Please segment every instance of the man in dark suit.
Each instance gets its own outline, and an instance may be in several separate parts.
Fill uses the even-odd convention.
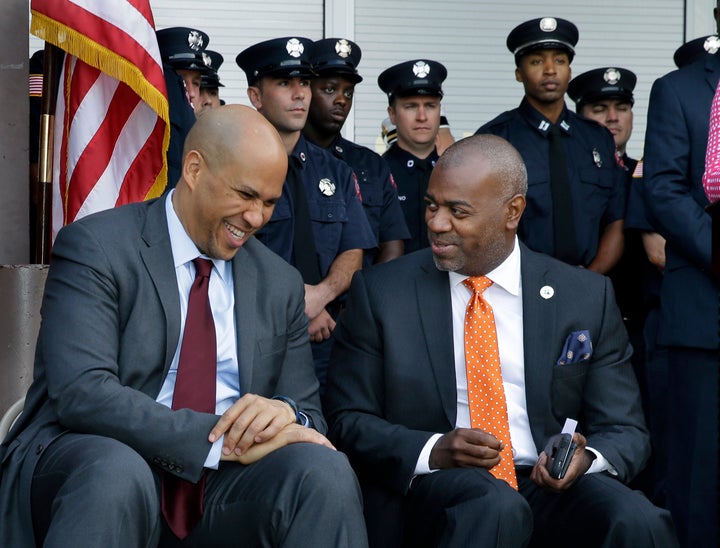
[[[629,359],[631,352],[609,279],[534,252],[517,242],[516,230],[525,206],[527,176],[521,156],[508,142],[496,136],[480,135],[457,142],[442,155],[432,174],[426,196],[429,248],[355,274],[347,309],[336,330],[325,408],[330,426],[330,440],[347,453],[363,485],[370,543],[389,537],[396,522],[403,525],[391,542],[412,546],[523,546],[530,542],[544,546],[675,546],[670,513],[653,506],[642,494],[623,485],[641,469],[649,455],[649,441],[641,410],[638,388]],[[492,283],[483,296],[494,312],[509,437],[476,427],[474,406],[486,403],[473,397],[464,352],[466,305],[472,295],[463,282],[486,275]],[[563,479],[553,479],[547,468],[546,442],[560,432],[567,417],[579,421],[572,439],[577,445]],[[493,475],[499,462],[512,458],[519,492]],[[374,515],[378,507],[399,509],[402,517]]]
[[[720,78],[720,55],[715,46],[695,61],[656,80],[651,88],[645,139],[644,186],[648,215],[655,228],[666,240],[666,263],[661,289],[658,345],[668,349],[667,502],[676,524],[681,544],[694,547],[718,545],[718,355],[720,344],[718,334],[718,310],[719,286],[712,276],[711,263],[712,218],[706,209],[709,203],[702,184],[708,136],[711,103]]]
[[[297,272],[252,237],[269,218],[281,193],[288,160],[278,133],[262,116],[246,106],[228,106],[208,111],[187,136],[181,180],[166,197],[92,215],[63,229],[56,240],[44,298],[34,377],[23,414],[0,448],[2,480],[0,491],[0,546],[147,546],[176,544],[183,535],[163,517],[173,500],[164,495],[168,481],[204,482],[204,488],[190,502],[204,499],[200,516],[183,522],[190,528],[182,546],[365,546],[359,487],[346,458],[327,442],[309,344],[302,280]],[[185,366],[185,339],[193,339],[190,323],[196,262],[210,267],[206,305],[215,334],[216,370],[210,370],[213,412],[201,412],[175,401]]]

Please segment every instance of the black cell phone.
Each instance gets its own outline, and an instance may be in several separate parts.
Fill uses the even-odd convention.
[[[547,456],[546,467],[551,477],[555,479],[561,479],[564,477],[574,453],[576,445],[573,441],[573,435],[566,433],[561,433],[553,436],[549,439],[544,450]]]

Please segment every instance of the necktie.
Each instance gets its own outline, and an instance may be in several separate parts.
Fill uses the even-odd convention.
[[[288,162],[287,184],[293,203],[294,222],[293,243],[294,266],[299,270],[306,284],[315,285],[322,281],[309,212],[306,193],[302,181],[302,176],[294,158],[290,155]]]
[[[474,292],[466,309],[464,337],[469,408],[472,427],[480,429],[493,435],[504,443],[500,463],[490,470],[494,476],[505,481],[513,488],[518,489],[512,452],[506,401],[503,386],[494,316],[492,308],[481,295],[493,282],[484,276],[466,278],[463,284]]]
[[[720,199],[720,84],[715,93],[711,106],[708,139],[705,160],[705,169],[702,178],[703,186],[707,197],[710,202],[714,202]]]
[[[212,262],[205,259],[197,258],[193,260],[196,270],[196,276],[190,291],[185,326],[173,396],[172,409],[186,408],[205,413],[215,413],[216,397],[215,393],[216,383],[217,353],[215,329],[208,293]],[[196,485],[167,472],[163,476],[162,489],[162,511],[173,533],[180,539],[185,538],[201,518],[203,510],[205,475],[203,475]]]
[[[548,131],[549,147],[549,159],[554,241],[554,257],[562,261],[572,264],[578,264],[575,241],[575,233],[571,192],[564,149],[562,143],[562,134],[560,128],[553,124]]]

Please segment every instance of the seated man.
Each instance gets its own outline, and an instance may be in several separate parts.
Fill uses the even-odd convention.
[[[99,213],[67,226],[57,236],[45,290],[34,377],[23,414],[0,447],[0,546],[114,547],[174,545],[184,538],[183,546],[362,546],[366,545],[359,488],[346,458],[327,442],[310,349],[302,280],[295,270],[253,238],[254,233],[267,222],[282,191],[288,158],[277,131],[258,113],[244,106],[228,106],[210,110],[196,122],[187,137],[181,176],[176,188],[164,197]]]
[[[348,454],[363,487],[370,545],[445,546],[523,546],[530,542],[542,546],[676,546],[670,515],[624,485],[644,466],[649,454],[649,439],[641,411],[638,387],[629,360],[631,352],[609,279],[529,250],[517,241],[516,230],[525,206],[527,175],[521,156],[508,142],[496,136],[480,135],[458,141],[441,156],[428,182],[426,217],[430,247],[354,275],[346,312],[337,325],[325,403],[331,441]],[[572,439],[577,444],[563,478],[551,477],[544,448],[569,417],[579,423]],[[386,510],[395,506],[396,516]]]

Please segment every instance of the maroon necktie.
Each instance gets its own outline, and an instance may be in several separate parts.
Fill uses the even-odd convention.
[[[189,294],[188,307],[173,396],[172,409],[186,408],[205,413],[215,413],[216,399],[215,395],[217,358],[215,329],[208,294],[212,262],[205,259],[198,258],[193,260],[196,270],[196,276]],[[199,521],[202,517],[205,479],[204,474],[198,483],[194,484],[166,472],[163,477],[162,496],[162,511],[173,533],[180,539],[184,539]]]

